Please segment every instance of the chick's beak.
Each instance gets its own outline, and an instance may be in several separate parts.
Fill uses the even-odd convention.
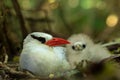
[[[54,38],[50,40],[45,43],[46,45],[51,46],[58,46],[66,44],[69,44],[70,42],[64,39],[60,38]]]

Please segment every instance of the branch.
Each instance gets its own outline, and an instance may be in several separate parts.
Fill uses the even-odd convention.
[[[17,0],[12,0],[13,5],[16,12],[17,17],[18,17],[21,28],[22,33],[23,37],[24,39],[28,33],[27,28],[26,30],[24,19],[20,8],[19,4]]]
[[[60,3],[58,9],[59,7],[59,14],[62,20],[62,21],[66,28],[69,32],[71,35],[73,32],[73,30],[72,29],[64,17],[65,16],[63,12],[63,7],[61,5]]]

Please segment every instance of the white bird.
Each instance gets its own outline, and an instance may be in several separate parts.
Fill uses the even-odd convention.
[[[67,44],[66,49],[67,52],[66,53],[67,58],[69,62],[73,69],[76,68],[77,65],[82,62],[85,61],[96,63],[100,62],[102,60],[111,56],[110,52],[104,47],[99,44],[94,44],[93,42],[87,35],[83,34],[76,34],[72,35],[68,40],[72,43],[71,44]]]
[[[69,69],[69,64],[66,59],[65,54],[64,47],[60,47],[60,46],[65,44],[69,44],[69,42],[68,41],[61,38],[57,38],[53,37],[49,34],[41,32],[35,32],[28,34],[28,35],[24,40],[23,47],[20,57],[20,65],[21,69],[24,69],[29,71],[36,75],[40,76],[41,77],[47,77],[51,74],[54,74],[56,76],[62,72],[63,72]]]

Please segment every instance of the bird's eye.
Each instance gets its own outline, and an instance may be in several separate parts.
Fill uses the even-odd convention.
[[[86,48],[86,45],[84,44],[81,46],[84,48]]]
[[[75,48],[75,46],[72,46],[73,51]]]
[[[31,35],[32,38],[36,39],[42,43],[45,43],[46,41],[46,39],[42,37],[38,37],[34,35]]]
[[[46,42],[45,38],[41,37],[38,37],[38,39],[41,43],[45,43]]]

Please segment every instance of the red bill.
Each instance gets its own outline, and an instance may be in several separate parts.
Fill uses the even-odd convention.
[[[50,40],[45,43],[46,45],[53,46],[58,46],[66,44],[70,44],[70,42],[64,39],[60,38],[54,38]]]

